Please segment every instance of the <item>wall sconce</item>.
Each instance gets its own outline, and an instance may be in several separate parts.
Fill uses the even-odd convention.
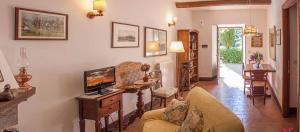
[[[169,27],[174,26],[175,26],[177,21],[177,17],[173,17],[172,20],[169,21],[168,24]]]
[[[93,0],[93,10],[96,10],[98,13],[93,12],[93,11],[87,13],[87,17],[91,19],[95,17],[96,16],[103,16],[103,13],[106,7],[106,0]]]

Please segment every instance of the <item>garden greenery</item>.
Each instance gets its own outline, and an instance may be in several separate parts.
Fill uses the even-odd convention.
[[[242,62],[242,51],[238,48],[228,48],[230,49],[223,48],[225,49],[220,49],[220,53],[221,57],[220,59],[221,59],[223,63],[237,63],[241,64]]]
[[[232,28],[228,29],[225,30],[225,31],[221,33],[220,38],[221,43],[225,46],[226,49],[228,49],[232,47],[235,42],[236,36],[236,30]]]

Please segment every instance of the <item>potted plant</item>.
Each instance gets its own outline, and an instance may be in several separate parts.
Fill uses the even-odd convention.
[[[260,64],[263,59],[263,54],[260,53],[260,52],[256,52],[250,55],[250,59],[251,61],[255,61],[256,63],[256,68],[260,68]]]

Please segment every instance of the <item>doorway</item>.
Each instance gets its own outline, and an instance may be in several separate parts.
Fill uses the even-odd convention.
[[[244,25],[240,24],[236,25],[237,24],[233,24],[231,25],[218,25],[217,28],[217,69],[218,79],[223,81],[228,85],[230,85],[235,87],[242,88],[243,86],[242,80],[243,82],[242,75],[242,65],[245,60],[245,40],[243,34],[243,29]]]
[[[288,117],[295,113],[299,113],[297,111],[298,107],[298,103],[299,74],[299,47],[297,33],[298,35],[297,26],[297,1],[295,0],[288,0],[282,5],[283,11],[282,9],[283,17],[282,29],[283,37],[283,82],[282,86],[283,90],[282,97],[283,95],[282,106],[282,112],[284,117]]]

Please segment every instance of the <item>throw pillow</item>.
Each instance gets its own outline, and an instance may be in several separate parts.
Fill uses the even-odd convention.
[[[179,129],[178,128],[177,132],[202,132],[204,125],[204,121],[203,114],[196,106],[192,106],[191,109],[187,115],[186,118]]]
[[[171,103],[166,109],[164,112],[163,119],[169,122],[173,123],[177,125],[181,125],[185,119],[188,109],[189,103],[186,101],[181,101],[174,99],[171,102]]]

